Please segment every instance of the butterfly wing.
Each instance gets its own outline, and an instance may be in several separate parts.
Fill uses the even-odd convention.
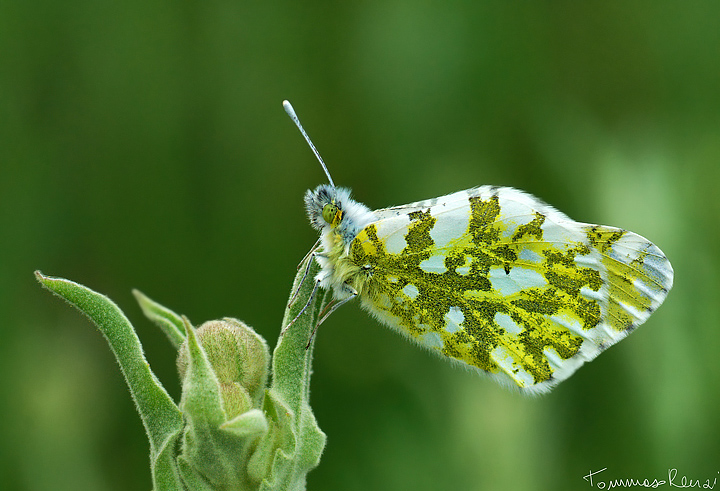
[[[433,198],[403,205],[395,206],[383,209],[373,211],[376,221],[382,220],[408,214],[412,212],[431,208],[441,203],[443,209],[448,209],[448,207],[460,207],[467,206],[467,197],[469,192],[473,192],[474,190],[458,191],[452,194],[437,198]],[[485,186],[489,189],[495,187]]]
[[[661,304],[672,285],[673,272],[670,263],[657,247],[639,235],[616,228],[578,223],[534,197],[515,189],[484,186],[423,202],[377,211],[377,220],[363,229],[350,245],[351,260],[372,273],[360,296],[364,306],[383,322],[431,350],[493,376],[499,381],[534,393],[547,391],[637,327]]]

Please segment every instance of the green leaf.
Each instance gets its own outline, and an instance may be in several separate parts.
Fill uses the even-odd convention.
[[[262,435],[268,431],[268,423],[263,412],[258,409],[252,409],[239,415],[226,423],[222,424],[220,428],[236,435],[244,437],[249,437]]]
[[[138,290],[133,289],[132,293],[136,298],[144,314],[152,321],[161,328],[175,348],[179,349],[186,337],[183,321],[181,316],[154,301]]]
[[[185,330],[187,334],[187,342],[186,347],[188,354],[188,361],[187,372],[183,381],[183,394],[180,406],[186,417],[202,425],[208,425],[214,427],[218,427],[225,422],[225,414],[223,409],[218,380],[204,350],[197,341],[194,329],[186,319]]]
[[[302,263],[294,282],[293,292],[298,291],[295,300],[286,310],[283,321],[281,335],[272,357],[272,383],[265,400],[264,408],[270,420],[270,429],[258,444],[258,449],[251,459],[252,472],[256,475],[261,475],[263,466],[271,467],[261,484],[260,490],[305,490],[306,474],[317,466],[325,445],[326,437],[317,424],[309,404],[311,367],[314,343],[311,339],[327,295],[324,290],[319,290],[315,298],[311,298],[315,284],[314,277],[320,268],[314,260],[306,276],[307,261],[313,261],[311,256]],[[307,303],[307,310],[286,330],[287,326],[299,313]],[[268,455],[269,449],[274,449],[272,455]]]
[[[174,459],[175,443],[183,427],[183,416],[150,368],[144,356],[141,344],[131,324],[116,304],[106,297],[83,286],[65,279],[45,276],[38,271],[35,275],[39,282],[46,288],[67,301],[94,322],[108,342],[119,364],[149,438],[153,483],[155,491],[185,490],[180,478],[179,471]]]

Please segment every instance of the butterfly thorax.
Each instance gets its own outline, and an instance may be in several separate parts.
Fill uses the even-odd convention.
[[[354,292],[362,293],[369,277],[360,264],[355,264],[350,255],[350,245],[360,231],[374,220],[373,213],[366,206],[351,199],[349,189],[335,187],[328,185],[322,185],[313,190],[308,190],[305,196],[305,204],[308,217],[313,227],[320,231],[320,247],[315,258],[322,268],[317,277],[322,287],[332,289],[337,298],[347,297]]]

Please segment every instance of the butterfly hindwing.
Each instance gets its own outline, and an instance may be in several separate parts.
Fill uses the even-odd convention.
[[[364,306],[383,322],[427,348],[531,392],[546,391],[643,322],[663,300],[672,283],[672,268],[657,247],[638,235],[620,229],[578,223],[539,200],[516,189],[485,186],[421,202],[374,212],[375,220],[360,231],[350,245],[350,260],[371,273],[360,294]]]

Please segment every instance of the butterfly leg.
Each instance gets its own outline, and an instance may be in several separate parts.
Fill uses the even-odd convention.
[[[301,280],[298,285],[298,286],[292,296],[287,305],[288,307],[292,305],[295,301],[304,282],[308,274],[310,268],[314,259],[314,253],[312,253],[309,258],[306,256],[308,258],[304,273]]]
[[[320,247],[321,243],[321,239],[318,239],[312,247],[299,263],[296,269],[299,270],[303,264],[308,258],[310,256]]]
[[[309,306],[314,299],[318,288],[322,280],[320,279],[316,279],[315,284],[307,302],[293,320],[281,331],[280,336],[284,335],[287,330],[296,322]],[[297,291],[296,293],[293,297],[297,296]],[[299,292],[299,286],[298,289]]]
[[[303,262],[306,262],[306,267],[300,282],[299,282],[298,286],[291,297],[287,305],[288,307],[292,305],[296,299],[303,284],[306,279],[311,266],[315,257],[324,255],[322,252],[317,252],[318,247],[320,242],[318,241],[308,253],[303,260],[298,266],[298,270],[302,266]]]
[[[351,290],[351,295],[344,299],[338,301],[334,299],[329,303],[321,313],[320,319],[310,335],[306,348],[308,349],[319,327],[333,312],[346,303],[351,300],[357,297],[358,293],[354,288],[348,286]]]

